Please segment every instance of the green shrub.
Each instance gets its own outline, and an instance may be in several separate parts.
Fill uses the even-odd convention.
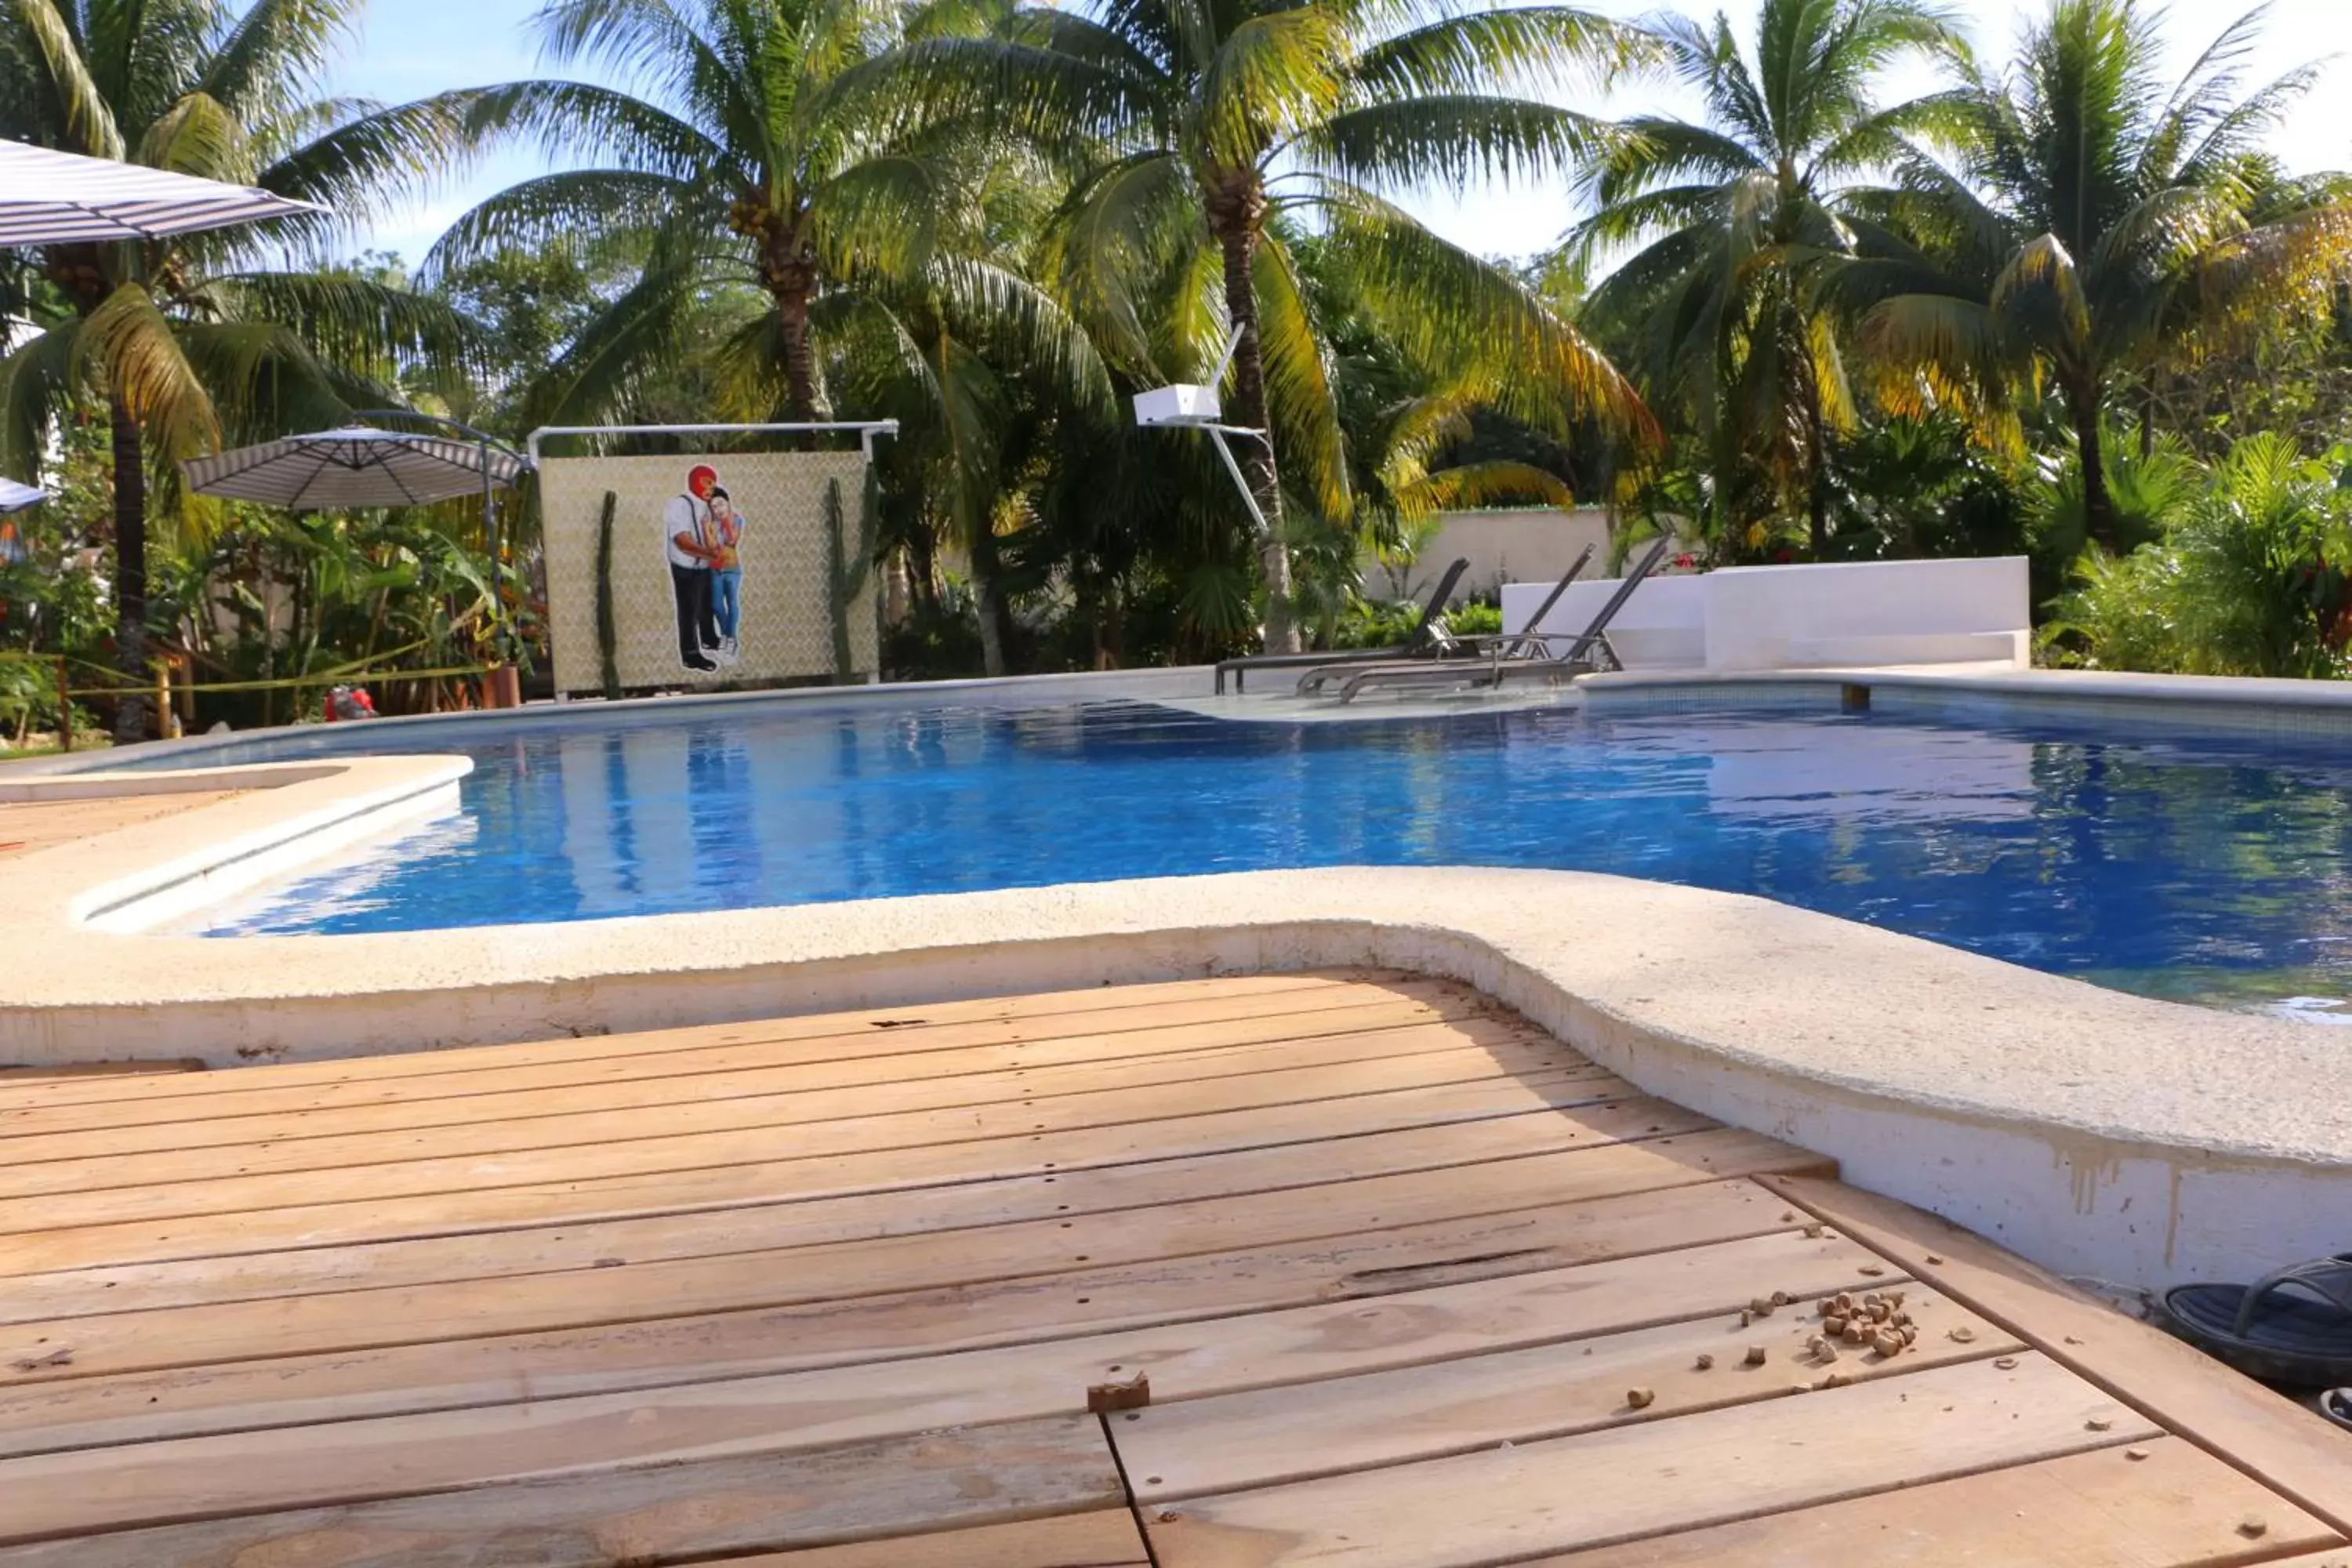
[[[2158,540],[2118,558],[2093,549],[2078,563],[2076,589],[2055,603],[2043,638],[2058,662],[2125,669],[2195,674],[2315,678],[2346,674],[2345,638],[2352,597],[2347,592],[2346,565],[2352,563],[2352,493],[2346,487],[2347,452],[2340,449],[2325,460],[2308,459],[2284,436],[2266,434],[2242,440],[2210,470],[2195,469]]]

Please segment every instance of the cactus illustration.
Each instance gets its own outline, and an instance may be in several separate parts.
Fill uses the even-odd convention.
[[[604,496],[600,516],[596,559],[596,633],[604,695],[609,700],[618,700],[622,694],[616,664],[617,638],[616,616],[612,579],[614,521],[617,503],[616,492],[608,489]]]
[[[836,684],[849,684],[856,679],[855,656],[851,634],[851,617],[854,603],[864,588],[870,572],[878,516],[870,477],[862,500],[857,536],[854,542],[849,539],[839,479],[827,480],[824,512],[827,543],[827,573]]]

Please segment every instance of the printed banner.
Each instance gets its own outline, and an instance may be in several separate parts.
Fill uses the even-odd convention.
[[[631,689],[834,679],[846,652],[849,678],[859,680],[877,667],[877,578],[862,511],[866,463],[859,452],[546,458],[541,469],[551,630],[557,689],[570,693],[600,690],[604,685],[603,605],[609,604],[611,659],[620,687]],[[831,487],[837,487],[838,510],[827,508]]]

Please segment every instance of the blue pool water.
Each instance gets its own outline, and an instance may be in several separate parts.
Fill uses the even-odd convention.
[[[790,904],[1086,880],[1337,864],[1460,864],[1586,868],[1748,892],[2139,992],[2249,1005],[2316,1006],[2352,993],[2352,760],[2266,745],[1941,725],[1878,715],[1678,713],[1600,719],[1558,710],[1340,725],[1233,723],[1124,703],[1038,710],[848,712],[747,706],[608,729],[543,726],[457,746],[476,759],[462,815],[363,858],[209,913],[199,928],[214,934],[376,931]],[[360,729],[243,747],[222,761],[298,756],[367,738]],[[383,733],[377,743],[424,750],[419,737]]]

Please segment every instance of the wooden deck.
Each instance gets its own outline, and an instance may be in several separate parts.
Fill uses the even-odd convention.
[[[520,1568],[688,1563],[779,1568],[1416,1568],[2042,1563],[2126,1566],[2338,1562],[2352,1509],[2352,1445],[2306,1414],[1949,1226],[1840,1185],[1814,1157],[1650,1099],[1456,985],[1375,976],[1306,975],[1210,981],[232,1072],[0,1082],[0,1568]],[[1823,1298],[1901,1290],[1917,1340],[1892,1358],[1841,1342],[1834,1361],[1809,1350]],[[1743,1327],[1742,1310],[1778,1292],[1794,1300]]]
[[[244,790],[224,790],[33,801],[0,802],[0,856],[28,853],[174,816],[240,795]]]

